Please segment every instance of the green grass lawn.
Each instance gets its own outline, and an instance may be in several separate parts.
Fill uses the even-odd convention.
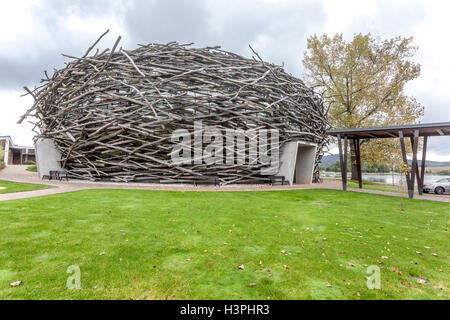
[[[407,188],[408,187],[404,186],[400,189],[399,186],[395,186],[373,182],[363,181],[363,189],[368,190],[374,190],[388,192],[403,193],[401,194],[407,195]],[[348,188],[351,188],[358,189],[359,187],[358,181],[352,180],[348,180],[347,183]],[[433,196],[437,195],[433,192],[431,193],[423,193],[423,196]],[[341,179],[331,179],[333,180],[340,181],[341,183]],[[417,194],[417,189],[415,189],[415,194]]]
[[[403,193],[407,193],[407,191],[403,191],[401,190],[396,186],[382,184],[371,182],[367,182],[363,181],[363,189],[369,190],[373,190],[391,192]],[[349,180],[347,183],[348,188],[359,188],[359,186],[358,181]]]
[[[406,211],[400,211],[400,198],[362,193],[319,189],[305,190],[254,192],[177,192],[133,190],[89,190],[0,203],[0,299],[269,299],[379,299],[449,299],[449,251],[448,230],[450,214],[450,204],[437,202],[405,199]],[[367,266],[376,265],[381,269],[381,290],[369,290],[366,286]],[[78,265],[81,271],[81,290],[66,289],[67,269],[71,265]],[[10,288],[10,283],[21,280],[22,285]],[[235,268],[243,264],[244,270]]]
[[[407,191],[405,191],[399,190],[398,186],[394,186],[390,185],[367,181],[363,181],[363,189],[369,190],[373,190],[391,192],[403,193],[407,193]],[[347,187],[350,188],[355,188],[355,189],[359,188],[359,185],[357,180],[348,180],[347,183]],[[342,182],[342,180],[340,179],[335,179],[325,178],[325,180],[329,180]]]
[[[4,189],[0,189],[0,194],[9,193],[28,191],[32,191],[37,190],[49,188],[50,186],[39,184],[25,183],[9,181],[4,180],[0,180],[0,187],[6,188]]]

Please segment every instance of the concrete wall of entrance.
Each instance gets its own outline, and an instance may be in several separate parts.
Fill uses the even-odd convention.
[[[284,176],[286,180],[288,180],[290,185],[295,184],[308,184],[312,183],[313,173],[315,160],[317,149],[317,145],[313,143],[302,141],[292,141],[286,143],[283,147],[280,157],[280,168],[277,175]]]
[[[57,149],[54,143],[53,139],[45,138],[38,138],[35,143],[36,155],[36,160],[38,172],[41,179],[44,175],[48,176],[50,171],[56,171],[61,170],[61,153]]]

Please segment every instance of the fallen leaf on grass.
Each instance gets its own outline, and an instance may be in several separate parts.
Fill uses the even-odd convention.
[[[133,277],[133,280],[136,281],[139,279],[137,277]]]
[[[100,255],[100,256],[105,254],[105,252],[102,252],[98,254]]]
[[[173,299],[175,296],[175,294],[173,294],[169,296],[168,299]]]
[[[238,270],[244,270],[244,268],[245,268],[243,264],[239,266],[234,267]]]
[[[394,273],[396,273],[401,276],[402,274],[402,272],[394,268],[395,269],[390,270]]]
[[[426,284],[430,282],[428,280],[421,277],[420,277],[416,278],[416,279],[419,284]]]
[[[249,283],[250,288],[251,287],[256,285],[256,283]]]
[[[359,298],[361,296],[359,292],[356,293],[356,294]]]
[[[13,287],[19,286],[22,282],[23,281],[18,281],[10,283],[10,286]]]
[[[329,283],[325,284],[328,286],[326,287],[331,287],[333,286]]]

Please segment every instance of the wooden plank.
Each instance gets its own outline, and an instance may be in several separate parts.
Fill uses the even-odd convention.
[[[398,136],[392,133],[388,132],[386,132],[386,134],[393,138],[398,138]]]

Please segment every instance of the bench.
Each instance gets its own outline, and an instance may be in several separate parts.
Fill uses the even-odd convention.
[[[197,176],[193,178],[194,184],[194,186],[196,186],[200,183],[214,183],[214,186],[220,186],[219,177],[217,176]]]
[[[285,185],[285,184],[289,185],[289,181],[284,179],[286,178],[283,176],[269,176],[271,186],[272,185],[274,185],[276,183],[280,183],[281,185]]]
[[[67,182],[68,180],[68,175],[66,171],[57,171],[57,179],[60,180],[66,179]]]
[[[59,180],[66,179],[67,182],[68,180],[68,175],[66,171],[62,171],[52,170],[50,172],[49,170],[49,175],[43,175],[42,179],[55,180]]]

